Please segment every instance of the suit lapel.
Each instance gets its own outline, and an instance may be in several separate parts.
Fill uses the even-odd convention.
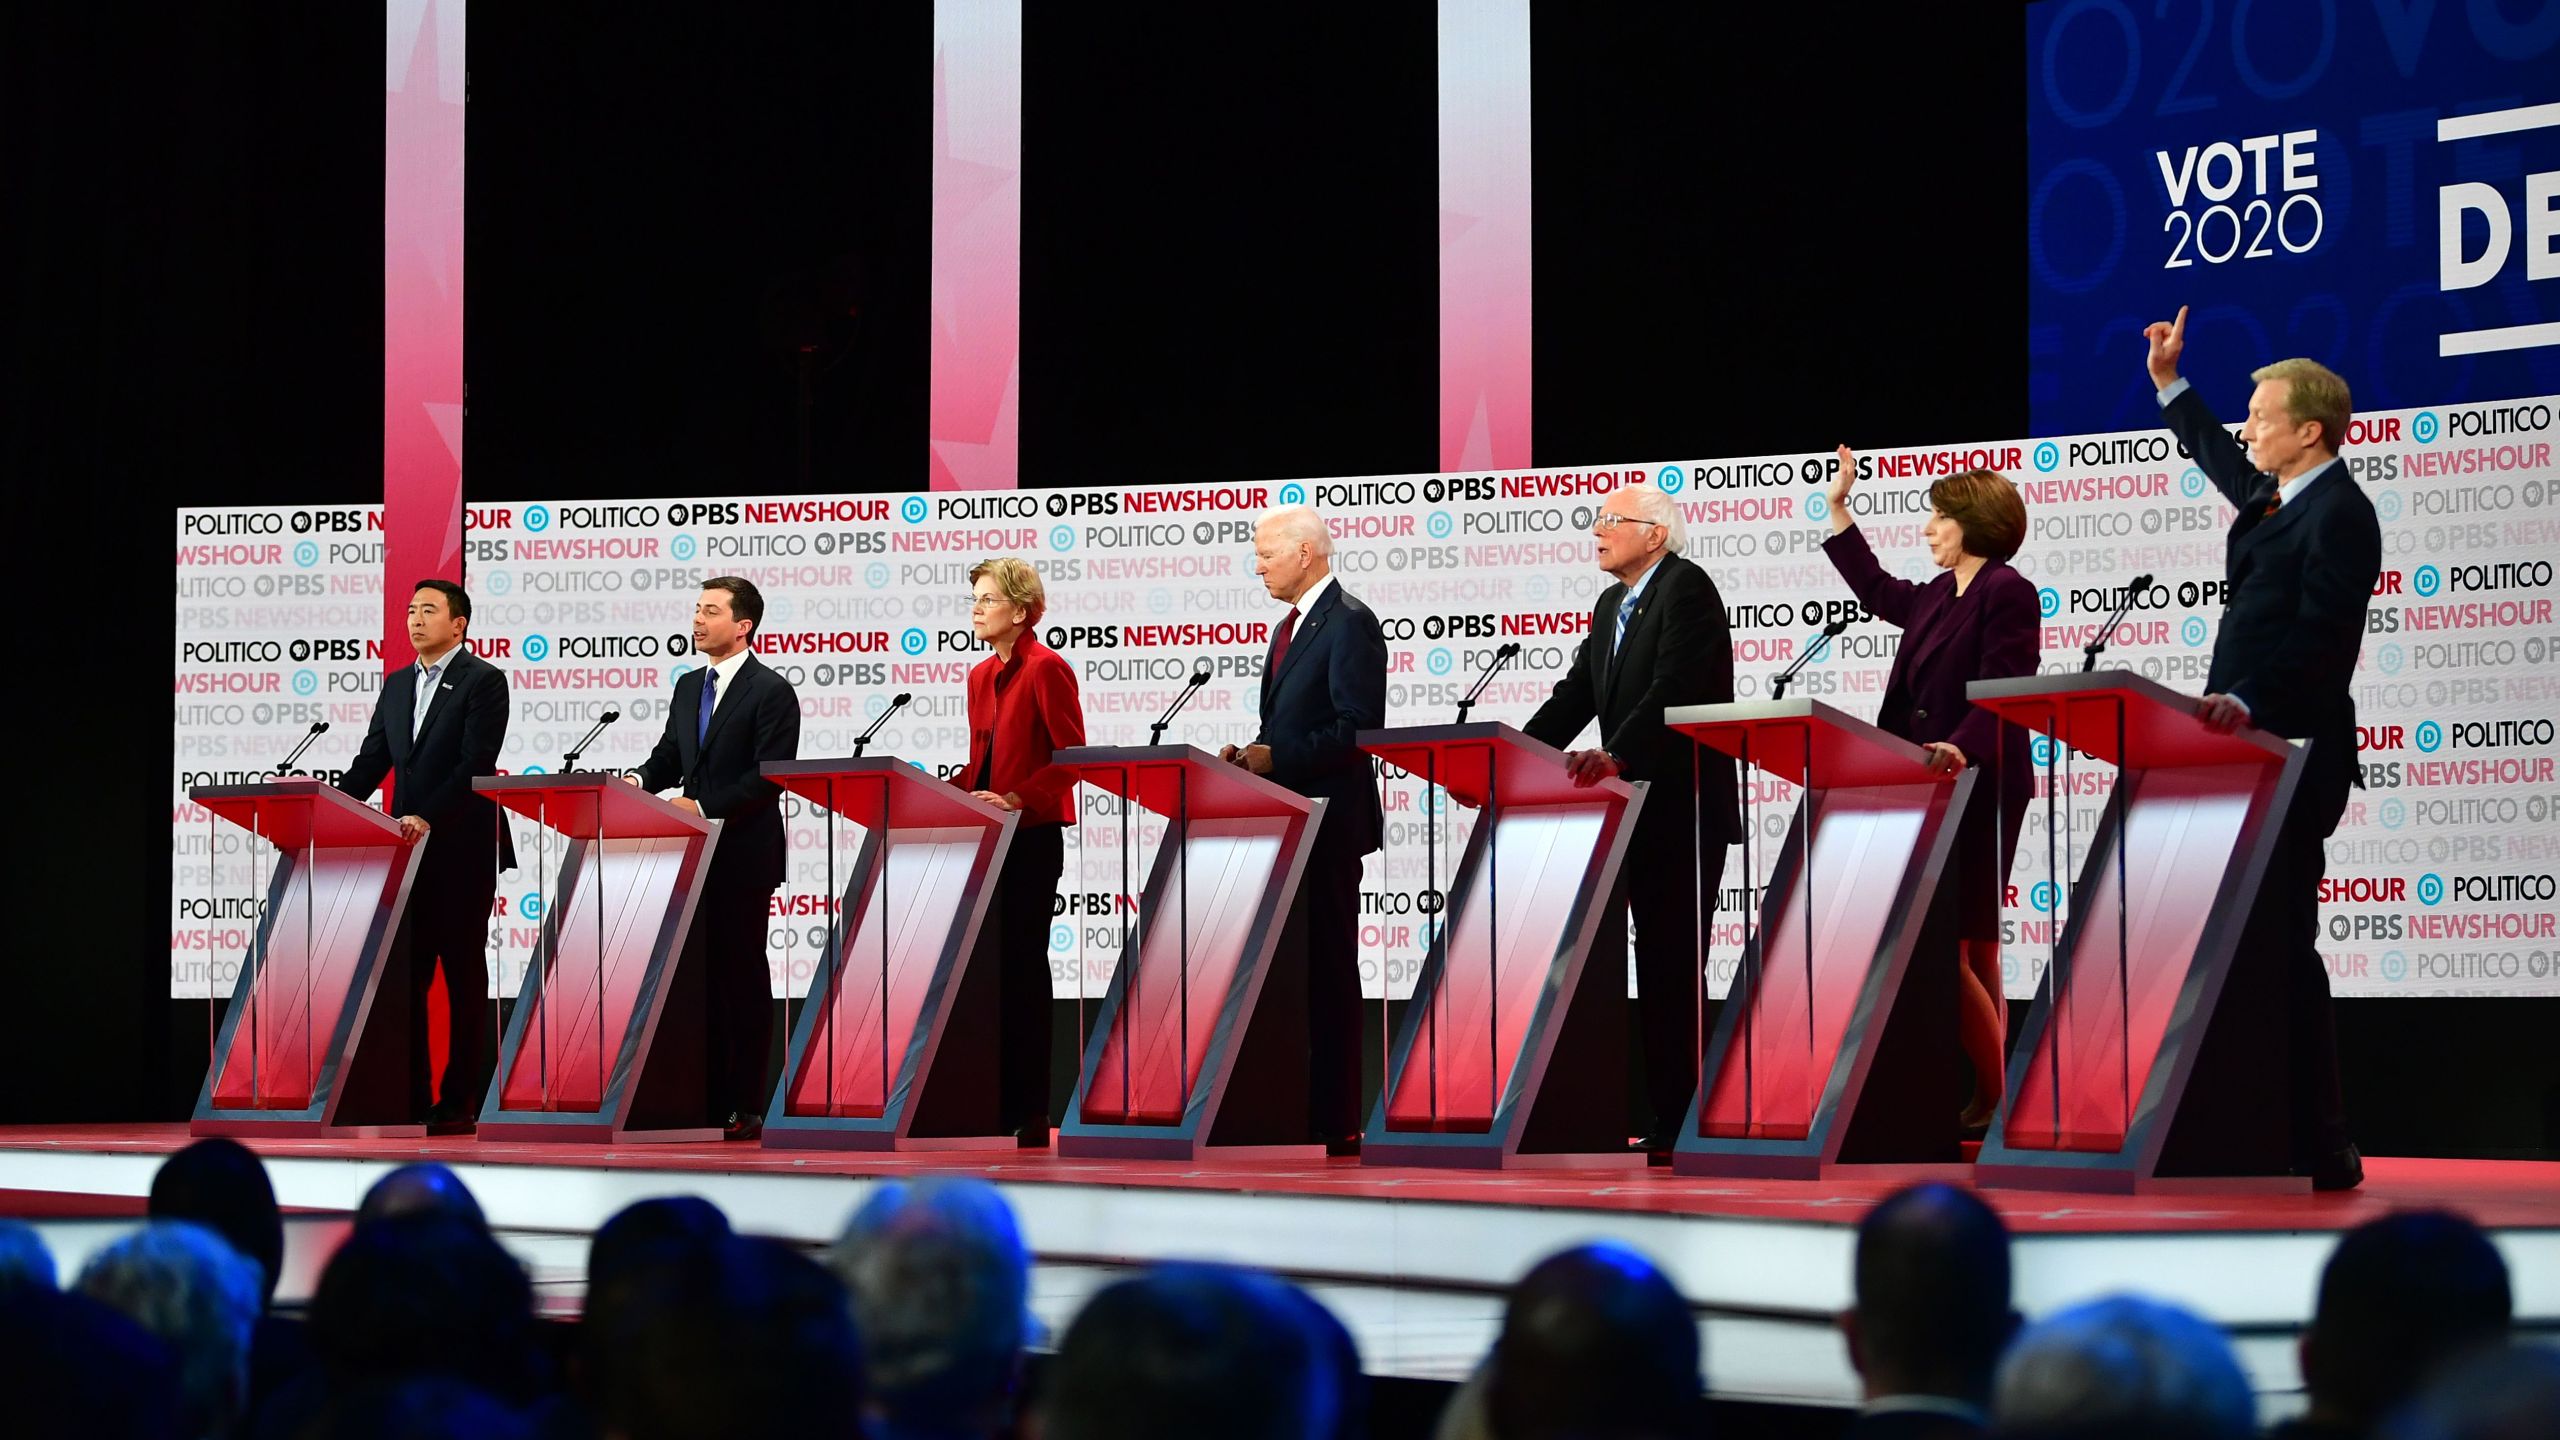
[[[2231,556],[2235,561],[2244,550],[2299,523],[2303,513],[2327,500],[2340,479],[2335,473],[2324,476],[2309,489],[2233,538]]]
[[[1317,604],[1303,615],[1291,635],[1289,647],[1276,671],[1268,676],[1267,691],[1276,694],[1279,682],[1294,668],[1311,641],[1328,619],[1341,592],[1341,586],[1338,579],[1320,599]]]
[[[1621,583],[1614,591],[1604,596],[1595,617],[1595,630],[1591,642],[1598,647],[1598,658],[1595,711],[1603,716],[1607,714],[1620,660],[1615,631],[1616,616],[1620,607],[1625,604],[1627,592]],[[1626,645],[1633,646],[1634,627],[1640,619],[1640,613],[1630,616]]]
[[[412,716],[416,713],[415,706],[423,699],[427,707],[422,721],[413,721],[415,732],[411,747],[422,744],[427,732],[442,723],[460,693],[460,680],[465,671],[464,656],[468,653],[457,648],[445,663],[437,681],[436,694],[416,695],[413,683]],[[414,678],[420,673],[414,663],[409,670]]]
[[[1945,622],[1951,611],[1960,601],[1951,581],[1938,589],[1936,600],[1918,628],[1922,631],[1909,655],[1906,673],[1916,678],[1923,663],[1948,641],[1957,627]],[[1978,588],[1999,561],[1986,564],[1974,577],[1973,586]]]

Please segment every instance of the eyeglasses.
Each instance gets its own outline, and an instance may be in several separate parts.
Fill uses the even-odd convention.
[[[973,613],[983,610],[1000,608],[1011,603],[1004,597],[999,596],[989,597],[971,596],[968,609]]]
[[[1630,523],[1660,526],[1664,523],[1610,512],[1602,512],[1595,519],[1594,528],[1604,533],[1613,530],[1622,524]]]

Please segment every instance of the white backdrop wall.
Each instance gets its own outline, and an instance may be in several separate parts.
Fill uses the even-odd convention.
[[[1251,574],[1250,528],[1263,509],[1306,500],[1333,525],[1340,581],[1383,616],[1390,639],[1389,724],[1440,723],[1505,640],[1524,653],[1486,692],[1476,718],[1525,721],[1573,654],[1604,578],[1593,566],[1588,519],[1610,488],[1640,478],[1673,490],[1733,620],[1738,699],[1759,696],[1821,622],[1858,609],[1824,559],[1828,453],[1550,471],[979,493],[473,503],[466,516],[473,647],[508,671],[514,706],[502,769],[548,769],[603,710],[624,712],[586,762],[617,769],[646,755],[688,656],[690,608],[702,577],[733,572],[757,581],[769,603],[758,651],[799,689],[804,759],[844,754],[891,694],[915,695],[873,748],[949,775],[966,757],[967,569],[987,555],[1023,554],[1042,569],[1051,600],[1042,630],[1078,667],[1091,744],[1136,744],[1200,659],[1216,670],[1169,736],[1208,747],[1252,737],[1260,659],[1281,610]],[[2381,513],[2386,553],[2357,683],[2367,780],[2333,841],[2323,946],[2341,995],[2560,995],[2560,799],[2553,717],[2559,710],[2560,469],[2553,457],[2555,398],[2359,416],[2346,458]],[[188,786],[258,779],[318,720],[332,725],[301,768],[332,778],[357,750],[380,682],[380,512],[363,506],[180,510],[177,517],[170,992],[225,994],[250,942],[266,869],[251,840],[185,800]],[[2041,587],[2044,668],[2066,670],[2133,575],[2153,575],[2107,659],[2184,690],[2200,690],[2213,638],[2229,508],[2161,430],[1863,453],[1853,508],[1888,567],[1916,579],[1930,572],[1919,534],[1932,478],[1979,465],[2018,482],[2032,523],[2017,565]],[[1454,844],[1466,825],[1406,779],[1387,781],[1389,848],[1371,861],[1361,954],[1367,994],[1406,997],[1425,944],[1426,829]],[[1116,955],[1122,846],[1116,804],[1088,791],[1051,935],[1057,994],[1099,994]],[[2007,989],[2032,994],[2056,917],[2046,855],[2069,862],[2094,828],[2111,776],[2076,766],[2058,835],[2032,806],[2008,912]],[[777,985],[800,996],[826,936],[828,845],[847,855],[852,832],[793,802],[795,858],[769,937]],[[1794,690],[1872,719],[1900,636],[1866,618]],[[502,876],[491,932],[501,993],[515,994],[550,886],[529,821],[516,820],[523,869]],[[1734,856],[1714,924],[1712,988],[1721,995],[1740,948],[1745,875]],[[1782,830],[1792,794],[1756,785],[1760,835]],[[1128,836],[1142,865],[1158,831]],[[1754,851],[1764,876],[1778,846]]]

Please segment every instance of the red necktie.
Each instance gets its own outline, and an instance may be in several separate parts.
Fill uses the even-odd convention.
[[[1300,612],[1293,606],[1279,628],[1266,667],[1266,676],[1276,676],[1289,647]]]

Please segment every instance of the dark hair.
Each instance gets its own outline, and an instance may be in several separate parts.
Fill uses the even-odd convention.
[[[544,1369],[537,1351],[530,1282],[521,1266],[482,1227],[452,1214],[428,1213],[359,1222],[332,1258],[312,1298],[308,1328],[314,1350],[333,1381],[341,1385],[443,1373],[517,1404],[532,1399]]]
[[[1646,1258],[1619,1245],[1597,1244],[1560,1251],[1532,1268],[1513,1289],[1489,1363],[1485,1411],[1490,1430],[1500,1440],[1530,1440],[1573,1435],[1681,1435],[1701,1433],[1704,1422],[1701,1350],[1696,1322],[1677,1288]]]
[[[1085,1306],[1067,1330],[1046,1375],[1043,1434],[1054,1440],[1158,1440],[1213,1435],[1241,1440],[1300,1440],[1311,1434],[1332,1434],[1331,1364],[1286,1286],[1267,1276],[1219,1265],[1168,1265],[1106,1287]]]
[[[462,585],[456,582],[438,578],[419,580],[413,587],[413,596],[420,591],[434,591],[446,598],[449,611],[455,618],[468,621],[472,613],[472,604],[468,593]]]
[[[2016,486],[2000,473],[1976,469],[1941,478],[1930,486],[1930,504],[1958,524],[1965,551],[1987,559],[2005,561],[2016,555],[2027,535],[2027,515]]]
[[[438,1162],[416,1162],[395,1168],[378,1179],[361,1198],[355,1221],[360,1225],[393,1219],[430,1215],[452,1218],[486,1231],[485,1217],[475,1198],[452,1170]]]
[[[2456,1353],[2503,1336],[2512,1324],[2512,1297],[2507,1269],[2495,1247],[2473,1223],[2449,1212],[2429,1211],[2387,1215],[2347,1233],[2324,1267],[2305,1353],[2305,1382],[2314,1404],[2336,1410],[2360,1426],[2372,1424],[2416,1392],[2433,1368]]]
[[[236,1251],[262,1267],[262,1302],[273,1303],[284,1249],[279,1208],[269,1179],[256,1155],[234,1140],[217,1137],[197,1141],[169,1157],[154,1176],[147,1205],[149,1218],[193,1221],[215,1232]]]
[[[858,1340],[845,1290],[819,1263],[779,1242],[732,1235],[641,1277],[631,1301],[589,1321],[601,1327],[587,1348],[604,1363],[595,1383],[604,1429],[639,1440],[708,1440],[735,1435],[859,1435],[864,1387]]]
[[[1856,1320],[1864,1363],[1897,1390],[1986,1398],[1994,1369],[2018,1322],[2011,1304],[2010,1236],[1997,1214],[1977,1196],[1952,1184],[1930,1183],[1907,1187],[1880,1202],[1859,1225],[1854,1264]]]
[[[705,580],[701,585],[704,590],[719,589],[729,593],[732,613],[736,618],[750,622],[756,631],[760,631],[764,610],[764,601],[759,589],[752,581],[736,576],[720,576]]]

